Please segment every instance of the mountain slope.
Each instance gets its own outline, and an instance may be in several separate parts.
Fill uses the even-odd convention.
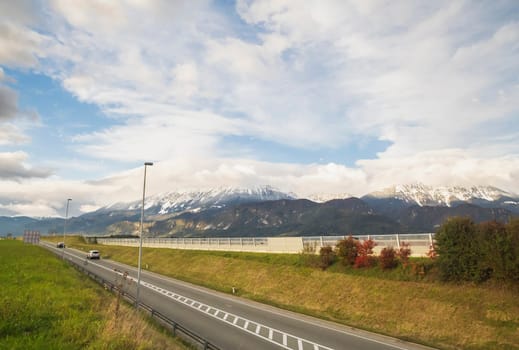
[[[359,199],[354,198],[335,200],[324,203],[316,203],[305,199],[293,200],[282,200],[241,204],[217,210],[195,213],[185,213],[163,221],[156,222],[150,230],[157,235],[168,232],[175,235],[202,236],[250,236],[283,235],[315,235],[359,233],[388,233],[398,231],[399,225],[395,222],[385,217],[373,213],[372,209]]]
[[[502,208],[485,208],[470,204],[465,203],[454,207],[428,206],[421,207],[416,205],[402,210],[396,221],[402,225],[405,232],[434,232],[447,218],[455,216],[469,217],[477,223],[487,221],[494,221],[507,222],[511,216],[511,212]]]

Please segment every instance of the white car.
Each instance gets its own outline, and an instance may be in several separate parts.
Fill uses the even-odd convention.
[[[98,250],[90,250],[87,255],[87,259],[100,259],[100,254]]]

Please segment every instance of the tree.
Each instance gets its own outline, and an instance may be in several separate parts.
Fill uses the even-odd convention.
[[[438,265],[440,278],[446,281],[460,281],[464,280],[475,281],[480,281],[485,277],[481,274],[480,267],[480,262],[482,257],[476,233],[476,226],[470,218],[457,217],[453,217],[444,222],[435,236],[436,242],[436,251],[438,255],[437,261]]]

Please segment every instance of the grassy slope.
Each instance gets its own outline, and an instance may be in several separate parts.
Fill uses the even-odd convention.
[[[0,349],[181,349],[187,349],[183,345],[147,322],[133,309],[123,303],[116,318],[115,313],[115,298],[101,287],[47,251],[37,246],[25,245],[20,241],[5,240],[0,242]]]
[[[519,294],[516,287],[505,287],[488,284],[478,286],[469,284],[457,285],[428,282],[399,280],[393,276],[389,279],[364,275],[358,271],[354,274],[320,270],[301,266],[297,255],[278,255],[243,253],[218,253],[144,248],[143,253],[143,263],[149,270],[220,290],[230,292],[232,286],[237,287],[241,296],[326,318],[349,325],[366,329],[447,349],[519,349]],[[134,265],[137,260],[137,248],[107,246],[97,246],[103,256]],[[89,248],[77,239],[75,245],[84,249]]]

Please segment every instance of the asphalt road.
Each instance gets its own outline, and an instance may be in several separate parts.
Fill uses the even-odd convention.
[[[359,350],[422,350],[431,348],[355,329],[338,324],[291,312],[230,295],[225,294],[142,270],[141,277],[140,300],[176,322],[200,335],[222,349],[269,349],[314,350],[344,349]],[[135,296],[137,276],[136,268],[106,259],[87,261],[85,252],[67,248],[61,250],[50,244],[42,243],[45,247],[64,255],[66,259],[82,264],[85,269],[115,284],[122,284],[126,292]],[[123,281],[122,272],[128,272],[128,278]]]

